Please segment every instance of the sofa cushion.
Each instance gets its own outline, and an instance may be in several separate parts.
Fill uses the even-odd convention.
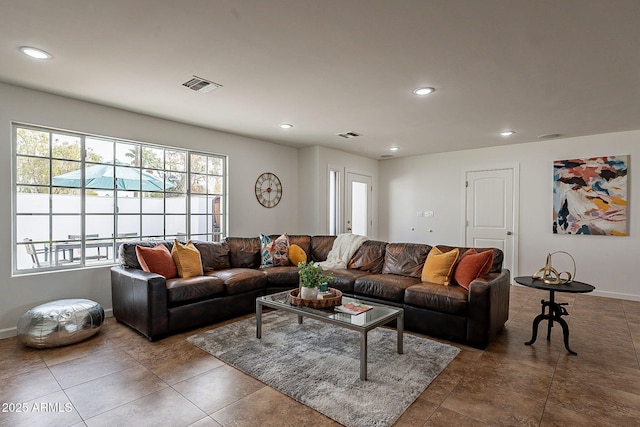
[[[354,294],[354,285],[357,278],[369,275],[370,273],[366,271],[354,269],[325,269],[323,274],[332,276],[332,278],[329,282],[329,286],[337,289],[345,293],[350,294]]]
[[[283,234],[274,239],[261,233],[259,237],[261,244],[261,266],[263,267],[284,266],[289,265],[289,242],[287,234]]]
[[[311,239],[310,252],[306,252],[311,261],[318,262],[325,261],[329,252],[333,248],[333,244],[337,236],[312,236]]]
[[[161,275],[168,279],[176,277],[178,273],[170,252],[163,244],[158,243],[152,248],[141,246],[136,246],[135,249],[137,257],[143,271],[156,273]]]
[[[190,239],[187,244],[183,244],[176,240],[175,239],[171,254],[178,271],[178,275],[183,278],[194,277],[203,275],[203,269],[200,254]]]
[[[262,270],[267,279],[267,287],[281,287],[285,286],[293,288],[296,287],[299,281],[298,268],[295,266],[278,266],[274,267],[264,268]]]
[[[425,260],[432,247],[426,244],[404,243],[390,243],[386,245],[385,256],[382,273],[389,274],[393,274],[407,276],[416,278],[420,278]]]
[[[260,267],[261,262],[260,251],[261,246],[259,237],[249,238],[227,237],[225,241],[229,249],[229,256],[230,266],[232,267],[256,269]]]
[[[138,260],[135,248],[139,246],[150,248],[155,247],[159,243],[165,245],[170,252],[173,246],[173,242],[165,241],[129,241],[120,243],[118,250],[118,257],[121,267],[143,270]]]
[[[489,250],[493,251],[494,256],[493,258],[493,262],[489,271],[491,273],[500,273],[502,270],[502,268],[504,257],[502,250],[495,248],[474,248],[478,253],[483,252]],[[452,246],[441,245],[437,245],[444,253],[457,247]],[[460,251],[460,256],[463,256],[466,251],[471,248],[465,247],[459,247]]]
[[[292,235],[287,233],[288,238],[289,240],[290,246],[294,244],[298,245],[306,254],[309,254],[311,249],[311,236],[307,235]],[[273,239],[279,236],[274,235],[269,235]]]
[[[299,245],[295,244],[291,244],[289,248],[289,260],[292,265],[296,266],[300,263],[307,262],[307,254]]]
[[[206,273],[208,271],[225,269],[230,267],[229,256],[229,249],[226,242],[194,242],[194,244],[200,253],[203,269]]]
[[[230,269],[215,271],[207,273],[208,276],[218,277],[224,281],[225,291],[227,295],[233,295],[255,290],[264,289],[267,284],[267,277],[261,270],[244,268],[232,268]]]
[[[467,251],[463,255],[456,266],[453,276],[454,281],[465,289],[468,289],[470,283],[474,280],[488,273],[493,262],[493,251],[486,251],[478,253],[473,247]]]
[[[225,294],[225,289],[224,282],[221,278],[206,276],[196,276],[196,277],[168,279],[166,283],[169,305],[179,305],[183,303],[204,299]]]
[[[405,289],[421,282],[419,278],[390,274],[369,274],[356,279],[354,285],[354,294],[383,299],[400,303],[404,303],[404,295]]]
[[[404,299],[405,304],[417,307],[425,308],[431,310],[442,313],[446,313],[459,316],[466,316],[468,311],[468,291],[460,286],[453,284],[449,286],[443,286],[439,284],[424,282],[408,287],[405,292]]]
[[[349,269],[356,269],[365,271],[376,274],[381,273],[384,263],[385,251],[387,244],[386,242],[368,240],[361,245],[349,261],[348,266]]]
[[[429,253],[424,264],[421,276],[422,282],[429,282],[446,285],[449,285],[452,277],[455,264],[459,256],[459,249],[457,248],[444,252],[435,247]]]

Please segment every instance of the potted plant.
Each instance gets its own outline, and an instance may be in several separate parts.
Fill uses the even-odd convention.
[[[316,299],[318,294],[318,289],[322,283],[328,282],[331,278],[331,276],[325,275],[323,273],[322,267],[312,262],[304,262],[298,263],[300,282],[300,297],[304,299]]]

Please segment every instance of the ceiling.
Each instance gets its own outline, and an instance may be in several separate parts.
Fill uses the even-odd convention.
[[[318,144],[376,159],[388,154],[398,157],[536,141],[540,135],[556,133],[566,137],[640,129],[640,3],[636,0],[392,0],[193,0],[171,1],[143,0],[7,0],[0,2],[0,81],[190,124],[296,147]],[[224,86],[207,94],[195,92],[181,85],[195,75]],[[54,56],[42,62],[22,55],[17,48],[26,45],[42,48]],[[412,94],[413,88],[431,85],[437,91],[423,98]],[[349,130],[363,135],[349,140],[335,135]],[[507,139],[498,134],[507,128],[517,132]],[[294,124],[292,129],[280,129],[282,122]],[[390,154],[389,147],[397,146],[400,150]]]

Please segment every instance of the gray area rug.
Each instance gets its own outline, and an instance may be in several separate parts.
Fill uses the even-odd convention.
[[[347,426],[391,426],[435,378],[460,352],[459,348],[404,333],[404,355],[397,354],[397,332],[391,329],[378,328],[368,332],[368,381],[360,381],[359,374],[360,333],[306,318],[302,326],[298,324],[296,315],[278,311],[263,314],[262,340],[256,339],[256,318],[247,319],[190,337],[188,341],[229,364],[300,402]]]

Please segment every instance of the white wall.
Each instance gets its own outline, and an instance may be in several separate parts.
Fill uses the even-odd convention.
[[[378,201],[379,197],[378,176],[378,161],[325,147],[316,146],[304,148],[299,150],[298,166],[299,170],[299,185],[300,215],[299,224],[306,234],[327,234],[329,227],[328,208],[329,204],[328,197],[329,167],[340,171],[341,189],[340,211],[344,214],[344,185],[346,172],[355,172],[372,177],[373,190],[372,211],[373,228],[370,238],[377,239],[379,235],[378,226]]]
[[[0,337],[12,334],[21,314],[31,307],[47,301],[64,298],[87,298],[100,302],[107,311],[111,308],[110,273],[107,267],[11,277],[12,220],[11,211],[12,189],[11,166],[12,141],[11,126],[12,121],[171,146],[229,155],[229,234],[233,236],[257,236],[259,232],[278,233],[285,230],[291,233],[307,232],[298,225],[298,160],[297,149],[165,120],[4,84],[0,84],[0,147],[6,155],[0,156],[0,199],[4,201],[0,207],[0,262]],[[280,176],[283,186],[283,197],[278,207],[267,209],[259,206],[254,194],[255,181],[259,174],[268,171]]]
[[[634,173],[634,158],[640,158],[640,130],[547,141],[388,160],[380,162],[380,227],[382,240],[401,242],[405,241],[441,244],[462,245],[464,241],[463,222],[463,171],[507,167],[519,164],[520,169],[519,208],[519,275],[530,275],[545,264],[546,253],[559,250],[566,251],[573,255],[577,264],[577,279],[595,285],[597,295],[640,300],[640,282],[637,271],[638,255],[640,251],[640,225],[638,221],[640,209],[640,181]],[[601,236],[553,235],[552,230],[553,160],[631,154],[629,169],[629,237]],[[434,218],[417,218],[417,210],[434,210]]]

